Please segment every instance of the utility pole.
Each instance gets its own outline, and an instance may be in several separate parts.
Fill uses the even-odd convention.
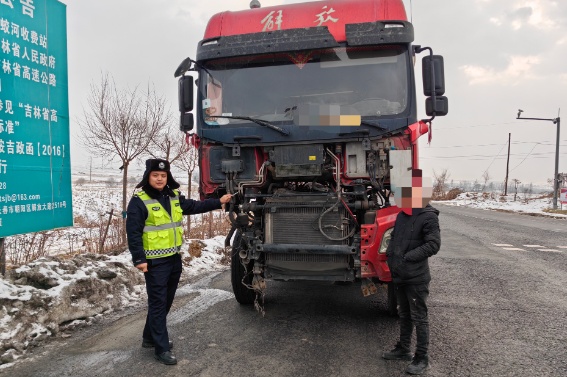
[[[530,120],[536,120],[551,121],[557,125],[556,147],[555,162],[555,168],[553,180],[554,184],[553,209],[557,209],[559,186],[559,181],[560,181],[558,169],[559,165],[559,153],[560,131],[560,121],[559,112],[557,118],[527,118],[521,117],[522,109],[518,110],[517,119]]]
[[[509,169],[510,150],[511,138],[511,133],[509,133],[508,151],[507,162],[506,172],[505,181],[504,196],[508,195],[507,194],[508,181]]]

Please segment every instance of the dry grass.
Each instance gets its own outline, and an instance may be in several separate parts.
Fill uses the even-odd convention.
[[[47,255],[50,248],[58,237],[58,231],[44,231],[33,233],[13,236],[5,238],[4,248],[7,259],[7,269],[16,268],[31,261]]]
[[[463,191],[459,188],[454,188],[449,191],[447,193],[443,193],[443,192],[438,190],[433,192],[432,200],[440,201],[447,200],[452,200],[456,199],[459,195],[463,193]]]
[[[205,214],[192,216],[191,227],[190,231],[185,233],[187,237],[193,239],[197,238],[204,239],[212,238],[219,235],[227,235],[230,229],[230,223],[226,214],[222,210],[217,210]]]
[[[201,257],[202,253],[202,250],[207,246],[202,241],[196,240],[192,240],[189,245],[189,247],[188,251],[191,258],[197,258]]]
[[[555,214],[558,214],[567,215],[567,209],[555,209],[547,208],[549,209],[544,209],[543,212]]]

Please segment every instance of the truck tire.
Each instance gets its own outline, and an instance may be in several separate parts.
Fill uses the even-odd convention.
[[[397,297],[395,287],[393,283],[388,283],[387,286],[387,310],[390,316],[396,316],[398,315],[397,302]]]
[[[249,305],[254,303],[255,298],[255,294],[254,290],[250,289],[243,284],[243,278],[245,284],[250,286],[252,283],[253,274],[251,273],[253,266],[253,260],[248,264],[246,270],[242,264],[239,254],[240,248],[242,247],[241,242],[241,237],[238,231],[234,239],[231,258],[231,281],[234,295],[237,301],[238,302],[243,305]]]

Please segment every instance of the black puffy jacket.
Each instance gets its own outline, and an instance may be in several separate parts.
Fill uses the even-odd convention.
[[[428,261],[428,258],[436,254],[440,250],[441,241],[439,223],[438,217],[439,211],[430,205],[422,209],[413,209],[413,215],[408,215],[402,211],[398,214],[390,242],[387,249],[387,260],[392,276],[394,283],[401,284],[420,284],[429,283],[431,279]]]

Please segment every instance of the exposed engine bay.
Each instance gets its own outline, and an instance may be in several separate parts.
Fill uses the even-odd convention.
[[[227,239],[227,245],[233,237],[233,256],[240,265],[239,269],[233,268],[233,279],[242,280],[243,286],[252,291],[261,291],[266,287],[265,279],[291,280],[354,281],[361,278],[361,225],[375,223],[378,209],[389,207],[391,165],[390,156],[396,153],[404,155],[404,169],[411,168],[411,152],[404,137],[394,137],[377,141],[366,139],[348,143],[295,145],[260,147],[239,147],[211,146],[203,153],[209,158],[210,182],[218,183],[217,187],[235,195],[227,210],[232,227]],[[248,301],[246,292],[240,292]]]

